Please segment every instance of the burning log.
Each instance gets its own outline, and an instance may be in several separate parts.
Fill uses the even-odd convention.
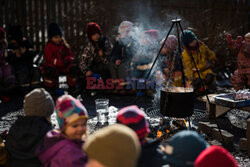
[[[166,119],[163,118],[160,123],[160,126],[158,130],[157,131],[156,137],[159,139],[164,140],[166,140],[172,136],[176,133],[182,130],[183,130],[187,129],[188,125],[186,121],[184,120],[186,119],[180,119],[176,120]]]

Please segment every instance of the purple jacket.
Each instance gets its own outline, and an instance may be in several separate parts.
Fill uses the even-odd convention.
[[[81,149],[83,142],[81,141],[75,141],[66,139],[63,135],[53,130],[47,133],[44,139],[44,143],[39,147],[36,153],[44,167],[85,167],[85,166],[87,162],[87,157],[86,155]]]

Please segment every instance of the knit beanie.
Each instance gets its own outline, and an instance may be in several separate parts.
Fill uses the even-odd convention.
[[[1,26],[0,28],[0,39],[4,39],[5,37],[5,31]]]
[[[182,33],[181,36],[181,40],[185,47],[189,49],[189,44],[193,42],[193,40],[196,40],[197,42],[197,47],[198,45],[198,38],[196,37],[194,33],[189,30],[185,30],[183,35]]]
[[[50,39],[55,36],[57,35],[62,36],[62,31],[58,24],[53,22],[51,23],[50,24],[48,30],[48,38]]]
[[[208,145],[206,142],[197,132],[193,131],[184,130],[172,136],[168,142],[164,150],[166,154],[163,158],[166,162],[168,164],[178,167],[193,167],[194,163],[196,159],[202,151],[206,149]]]
[[[134,25],[133,24],[132,22],[128,21],[125,21],[121,22],[121,23],[118,28],[118,32],[119,34],[124,36],[128,35],[131,30],[132,30]]]
[[[91,36],[95,34],[96,34],[96,33],[101,35],[102,33],[100,26],[96,23],[92,22],[88,23],[88,24],[86,29],[88,38],[91,39]]]
[[[177,46],[177,42],[178,44],[177,38],[173,35],[169,35],[163,47],[171,53],[174,52]],[[161,46],[162,45],[165,39],[164,38],[161,42]]]
[[[23,32],[20,25],[10,25],[8,31],[8,39],[11,40],[15,40],[20,44],[23,40]]]
[[[154,43],[158,42],[159,38],[159,31],[154,29],[149,29],[151,30],[144,31],[143,38],[145,40],[150,44],[154,44]]]
[[[80,119],[88,119],[88,114],[86,109],[80,101],[69,95],[63,95],[57,99],[55,110],[56,110],[57,118],[58,123],[61,130],[64,130],[66,126]]]
[[[246,33],[248,34],[245,34],[244,38],[246,38],[250,39],[250,32]]]
[[[129,128],[123,125],[119,124],[115,124],[106,127],[95,132],[91,135],[83,146],[83,150],[87,153],[88,157],[96,160],[102,164],[103,165],[109,167],[135,167],[137,163],[138,158],[140,154],[140,145],[137,137],[134,131]]]
[[[235,159],[234,158],[227,150],[220,146],[211,146],[203,151],[198,157],[195,162],[195,167],[238,167],[238,165]]]
[[[24,114],[27,116],[39,116],[47,118],[48,117],[53,113],[54,109],[54,102],[52,97],[51,96],[45,89],[41,88],[36,88],[38,89],[35,89],[26,95],[24,101]]]
[[[139,138],[140,141],[142,142],[150,131],[149,126],[149,124],[145,118],[144,114],[136,105],[132,105],[121,109],[118,113],[117,118],[117,123],[120,123],[129,127],[134,130]]]

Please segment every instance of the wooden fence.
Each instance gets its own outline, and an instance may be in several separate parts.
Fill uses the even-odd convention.
[[[164,0],[81,0],[0,0],[0,26],[5,28],[7,30],[9,24],[18,24],[22,25],[25,36],[26,35],[31,39],[37,52],[42,53],[44,49],[47,39],[47,27],[50,22],[54,21],[61,25],[63,29],[65,38],[71,46],[73,51],[76,55],[80,54],[86,43],[85,29],[88,22],[93,21],[99,23],[103,31],[113,39],[117,33],[117,27],[122,20],[130,20],[136,22],[145,21],[140,19],[142,16],[147,17],[147,21],[157,24],[160,24],[164,27],[169,25],[166,23],[171,21],[166,19],[166,14],[173,12],[178,13],[179,17],[183,18],[196,30],[200,37],[204,38],[208,37],[208,34],[214,34],[214,32],[218,32],[226,31],[242,35],[250,30],[250,0]]]

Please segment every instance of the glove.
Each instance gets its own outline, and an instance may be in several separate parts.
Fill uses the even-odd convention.
[[[54,59],[54,65],[57,67],[62,67],[64,64],[62,60],[60,59]]]

